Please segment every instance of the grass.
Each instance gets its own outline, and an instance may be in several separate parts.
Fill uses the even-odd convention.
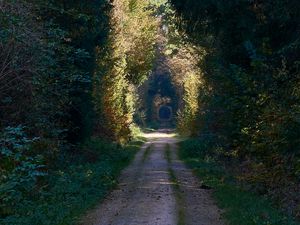
[[[98,140],[89,140],[82,148],[82,153],[79,154],[78,159],[69,162],[65,162],[60,169],[49,171],[46,184],[47,184],[35,193],[23,199],[15,208],[16,212],[14,215],[0,219],[0,224],[7,225],[65,225],[76,224],[85,212],[97,204],[116,186],[118,177],[122,169],[128,165],[141,145],[143,141],[137,141],[123,147],[116,144],[108,143]]]
[[[175,194],[176,204],[178,208],[177,209],[178,220],[177,225],[185,225],[185,214],[183,206],[184,204],[184,199],[181,192],[180,187],[180,185],[174,172],[172,168],[171,167],[172,160],[171,157],[171,153],[170,144],[167,143],[165,147],[165,152],[164,150],[165,155],[165,159],[166,159],[169,165],[168,172],[173,189]]]
[[[143,154],[142,162],[144,163],[150,155],[152,153],[153,149],[153,145],[152,144],[148,146],[145,150]]]
[[[170,168],[169,167],[168,171],[172,184],[175,194],[177,209],[178,220],[177,225],[185,225],[185,214],[183,206],[183,203],[184,199],[181,193],[180,189],[180,185],[173,170]]]
[[[276,209],[268,199],[262,196],[260,196],[250,191],[243,190],[234,179],[232,175],[227,173],[222,167],[211,158],[207,157],[206,153],[207,149],[201,151],[201,147],[195,149],[195,144],[190,140],[186,140],[180,143],[179,156],[185,161],[187,165],[195,171],[195,173],[201,180],[206,185],[214,189],[213,196],[220,208],[224,209],[224,213],[223,216],[229,225],[299,225],[299,223],[283,213],[278,209]]]
[[[171,157],[170,144],[167,143],[166,145],[165,154],[165,158],[170,165],[171,162]]]

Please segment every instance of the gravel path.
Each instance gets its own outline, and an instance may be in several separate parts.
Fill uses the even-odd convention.
[[[120,177],[118,189],[114,190],[98,207],[87,214],[83,220],[83,225],[222,225],[220,218],[221,211],[215,205],[210,196],[210,190],[201,189],[201,185],[190,169],[186,168],[182,161],[178,160],[176,152],[176,143],[177,139],[171,134],[160,132],[146,134],[148,141],[137,154],[134,161],[128,168],[124,170]]]

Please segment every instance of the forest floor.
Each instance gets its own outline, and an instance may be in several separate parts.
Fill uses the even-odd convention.
[[[123,171],[120,177],[118,188],[111,193],[103,202],[85,216],[81,223],[85,225],[184,225],[219,225],[224,224],[221,219],[222,212],[216,205],[211,197],[211,191],[199,182],[198,178],[194,176],[192,170],[188,169],[184,164],[177,156],[177,144],[178,140],[174,134],[162,130],[146,134],[145,135],[148,140],[137,154],[132,164]]]

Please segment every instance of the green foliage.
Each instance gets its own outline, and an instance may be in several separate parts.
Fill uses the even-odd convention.
[[[86,142],[81,148],[82,153],[71,160],[63,162],[57,170],[51,170],[42,185],[39,189],[34,189],[32,194],[22,196],[14,206],[14,213],[6,215],[6,217],[0,216],[0,224],[21,225],[43,225],[72,224],[77,223],[83,213],[88,209],[92,207],[105,197],[109,190],[115,186],[117,182],[116,180],[120,172],[130,161],[140,146],[141,142],[130,143],[129,145],[122,147],[116,144],[112,144],[106,141],[95,139]]]
[[[178,16],[178,27],[187,33],[194,44],[205,49],[206,53],[203,58],[199,58],[199,65],[203,73],[201,78],[202,82],[199,92],[199,109],[197,115],[197,128],[199,136],[206,135],[213,136],[223,155],[224,161],[233,161],[240,169],[245,182],[249,182],[263,194],[268,194],[281,203],[288,210],[299,216],[299,197],[295,197],[293,189],[299,192],[299,177],[297,173],[297,163],[300,157],[299,146],[300,134],[299,111],[299,77],[299,22],[300,8],[296,0],[288,0],[284,4],[280,1],[236,1],[206,0],[202,1],[192,0],[171,0],[172,4],[175,8]]]
[[[34,139],[29,139],[26,135],[23,127],[7,127],[1,135],[0,138],[0,187],[0,215],[5,215],[15,213],[15,209],[17,206],[23,199],[25,194],[33,194],[34,189],[39,177],[45,176],[46,174],[43,170],[45,166],[43,162],[43,156],[34,154],[32,150],[32,144],[38,140]]]
[[[157,56],[152,77],[148,84],[149,88],[146,105],[148,116],[148,121],[152,120],[158,108],[158,106],[166,104],[171,107],[175,115],[177,114],[176,121],[177,130],[182,134],[189,135],[196,135],[198,132],[196,126],[197,113],[199,108],[198,101],[199,88],[201,83],[201,70],[198,66],[198,59],[204,55],[204,51],[191,43],[188,39],[186,34],[177,28],[177,21],[176,12],[168,1],[151,1],[152,6],[160,19],[159,37],[157,41]],[[163,73],[163,77],[159,75]]]
[[[99,114],[98,128],[100,135],[103,134],[110,139],[121,143],[125,143],[132,138],[133,134],[134,123],[133,118],[139,97],[137,93],[137,89],[147,78],[152,68],[152,64],[154,56],[157,21],[149,7],[149,3],[142,1],[118,0],[113,3],[114,7],[110,15],[110,24],[112,29],[109,34],[108,43],[104,52],[100,51],[98,55],[99,59],[98,70],[94,77],[94,94],[97,113]]]
[[[68,2],[58,0],[48,2],[36,0],[32,1],[23,0],[17,1],[8,0],[0,3],[1,9],[0,20],[1,30],[0,35],[1,61],[0,65],[1,77],[0,105],[1,109],[0,118],[2,128],[6,126],[25,124],[34,135],[51,141],[52,152],[56,151],[62,147],[61,143],[67,141],[74,144],[90,136],[93,130],[94,114],[92,99],[92,76],[95,71],[96,58],[94,48],[105,45],[109,28],[107,15],[111,9],[106,1],[92,1],[87,4],[82,4],[78,1]]]
[[[211,152],[213,149],[194,139],[189,139],[180,143],[179,155],[195,172],[199,177],[203,183],[202,184],[214,189],[213,196],[216,200],[219,207],[224,210],[223,216],[226,220],[228,224],[233,225],[297,225],[298,223],[289,217],[285,215],[271,204],[269,199],[256,194],[252,191],[243,189],[238,183],[234,177],[234,174],[230,172],[211,156]]]
[[[109,27],[108,14],[110,11],[109,3],[105,1],[92,1],[87,4],[83,4],[79,1],[67,2],[58,0],[51,2],[41,2],[39,8],[38,15],[46,22],[45,24],[49,32],[46,37],[51,47],[51,53],[50,57],[55,60],[55,64],[51,66],[52,72],[50,79],[42,88],[54,86],[54,90],[47,91],[46,96],[43,96],[44,99],[59,98],[54,100],[54,103],[62,106],[60,110],[60,121],[64,129],[69,129],[65,135],[68,141],[75,143],[88,137],[93,132],[94,112],[92,100],[92,84],[93,74],[96,69],[96,62],[95,49],[102,46],[106,43]],[[51,113],[54,109],[56,119],[58,110],[55,110],[55,105],[48,105],[47,111]],[[38,95],[43,91],[39,88]],[[43,68],[47,68],[46,64]],[[48,23],[49,17],[51,19]]]
[[[46,1],[9,0],[0,2],[0,131],[1,135],[0,142],[0,209],[1,224],[63,224],[66,216],[71,222],[71,212],[76,208],[80,208],[85,199],[85,191],[90,190],[77,182],[84,182],[85,172],[91,165],[87,165],[83,154],[79,152],[77,144],[90,137],[93,131],[95,119],[94,107],[92,99],[92,77],[96,70],[96,48],[101,48],[106,45],[109,27],[108,14],[111,9],[110,4],[106,1],[90,1],[83,4],[81,0],[69,2],[60,0]],[[114,158],[116,164],[108,160],[109,166],[102,162],[104,168],[92,168],[100,175],[104,173],[105,167],[112,170],[122,163]],[[62,170],[67,174],[63,179],[58,171],[61,161],[68,162],[71,168]],[[126,161],[118,147],[113,145],[105,144],[108,148],[121,156],[122,160]],[[72,164],[74,155],[81,157],[84,167]],[[82,193],[77,203],[75,197],[76,193]],[[97,183],[105,191],[105,182],[103,184]],[[76,180],[78,171],[80,179]],[[74,202],[74,208],[69,208]],[[62,190],[66,186],[66,193]],[[110,186],[109,180],[106,185]],[[69,199],[64,203],[65,198]]]

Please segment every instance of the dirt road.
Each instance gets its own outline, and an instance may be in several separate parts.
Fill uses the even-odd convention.
[[[148,141],[142,148],[136,156],[134,161],[128,168],[124,170],[120,178],[118,189],[113,191],[105,200],[105,201],[87,215],[83,220],[83,225],[222,225],[223,223],[220,218],[221,213],[212,200],[210,196],[210,190],[202,189],[201,185],[190,169],[186,168],[182,161],[178,160],[176,152],[176,143],[177,139],[171,134],[160,132],[146,134]]]

